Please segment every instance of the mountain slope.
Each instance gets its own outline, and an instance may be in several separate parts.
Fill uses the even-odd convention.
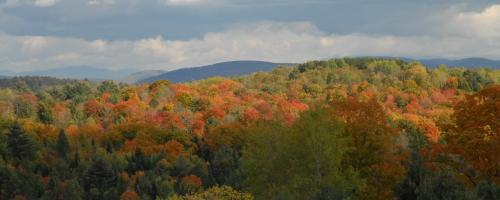
[[[127,83],[135,83],[141,80],[151,77],[158,76],[162,74],[167,72],[168,71],[160,70],[146,70],[142,71],[136,72],[120,79],[120,81]]]
[[[84,79],[104,79],[117,80],[130,74],[136,72],[136,70],[130,69],[113,70],[95,67],[87,66],[73,66],[69,67],[59,68],[45,70],[22,72],[16,75],[21,76],[47,76],[59,78]]]
[[[232,61],[226,62],[218,63],[211,65],[189,68],[185,68],[172,71],[164,73],[160,75],[151,77],[138,81],[139,83],[152,82],[158,80],[167,79],[175,83],[180,82],[185,82],[203,79],[215,76],[221,76],[225,77],[230,76],[234,76],[247,74],[259,71],[269,71],[284,64],[260,61]]]
[[[0,76],[5,77],[10,77],[16,75],[16,73],[10,70],[1,70],[0,68]]]
[[[27,76],[23,77],[0,77],[0,88],[10,88],[12,89],[20,87],[25,87],[30,89],[34,91],[40,90],[47,87],[67,84],[74,83],[78,80],[70,79],[62,79],[51,77],[30,76]]]
[[[468,67],[472,68],[481,67],[487,67],[496,69],[500,69],[500,60],[493,60],[482,58],[467,58],[455,60],[447,59],[419,59],[401,58],[402,60],[409,61],[418,61],[425,65],[429,67],[436,67],[442,64],[452,67]]]

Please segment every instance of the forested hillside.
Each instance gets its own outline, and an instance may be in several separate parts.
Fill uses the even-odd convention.
[[[487,69],[445,68],[428,68],[418,63],[407,63],[400,60],[373,58],[344,58],[325,61],[308,62],[295,67],[281,67],[268,72],[261,72],[234,78],[213,78],[182,84],[161,80],[149,84],[131,85],[117,84],[112,81],[97,83],[77,81],[55,85],[38,90],[15,86],[0,90],[0,199],[167,199],[171,200],[216,199],[436,199],[500,199],[500,71]]]
[[[15,73],[19,76],[47,76],[59,78],[64,79],[79,79],[102,80],[118,80],[133,73],[137,72],[137,70],[131,69],[109,69],[100,67],[86,66],[69,66],[67,67],[55,68],[43,70],[37,70]]]
[[[208,78],[217,76],[222,77],[228,77],[249,74],[255,72],[262,71],[266,72],[271,70],[282,65],[291,65],[289,64],[283,64],[260,61],[232,61],[226,62],[218,63],[211,65],[196,67],[183,68],[163,73],[158,75],[152,76],[147,77],[137,81],[139,83],[149,83],[153,82],[157,80],[162,80],[167,79],[172,82],[176,83],[194,81]]]
[[[52,77],[32,76],[23,76],[21,77],[8,77],[0,78],[0,88],[7,88],[14,89],[18,91],[39,91],[45,88],[60,85],[68,84],[77,82],[76,80],[68,79],[61,79]]]

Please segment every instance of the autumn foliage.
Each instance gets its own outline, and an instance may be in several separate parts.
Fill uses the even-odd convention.
[[[460,155],[465,160],[479,173],[478,177],[483,177],[500,184],[500,157],[498,153],[500,152],[500,85],[495,85],[484,89],[474,94],[465,96],[465,99],[459,102],[455,106],[455,112],[452,117],[455,121],[446,138],[448,142],[448,146],[451,153]]]
[[[419,63],[409,63],[395,59],[367,58],[342,58],[323,61],[313,61],[290,67],[280,67],[270,71],[229,78],[216,77],[187,83],[176,84],[163,80],[148,84],[126,84],[113,82],[67,81],[38,88],[32,87],[9,87],[0,89],[0,199],[204,199],[209,198],[234,199],[367,199],[464,199],[469,197],[480,199],[497,199],[500,181],[500,75],[499,70],[438,67],[429,69]]]

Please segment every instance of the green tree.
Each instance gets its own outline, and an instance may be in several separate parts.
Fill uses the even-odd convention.
[[[32,116],[34,111],[33,110],[33,106],[30,101],[24,98],[19,97],[15,99],[13,103],[15,116],[16,115],[19,118],[28,118]]]
[[[429,168],[424,167],[427,161],[428,163],[428,157],[421,154],[422,150],[429,150],[429,145],[428,141],[426,137],[417,127],[410,123],[406,121],[401,121],[399,125],[408,141],[408,145],[411,153],[409,163],[408,163],[406,175],[402,182],[397,185],[395,189],[395,192],[399,199],[411,200],[415,200],[419,198],[418,188],[420,187],[424,179],[428,177],[433,175]]]
[[[138,177],[136,186],[135,187],[136,190],[138,194],[142,197],[155,197],[155,190],[152,188],[154,187],[153,180],[154,178],[151,173],[147,173],[145,174],[147,175]]]
[[[119,88],[118,87],[115,83],[115,82],[111,80],[107,80],[102,82],[101,83],[98,87],[98,89],[99,93],[103,94],[104,93],[117,94],[119,92]]]
[[[11,129],[10,128],[10,133],[8,136],[7,142],[10,155],[15,161],[29,160],[35,157],[35,147],[34,143],[30,137],[30,136],[26,134],[18,123],[14,123]]]
[[[159,181],[156,186],[158,195],[161,198],[166,198],[175,194],[175,185],[174,180],[169,177],[167,178]]]
[[[65,160],[68,159],[68,155],[70,151],[70,148],[66,133],[64,133],[66,132],[62,129],[59,134],[56,147],[58,155]]]
[[[347,151],[346,143],[348,138],[342,136],[343,126],[325,110],[320,107],[312,111],[305,112],[295,124],[289,128],[276,124],[271,125],[263,124],[253,133],[243,155],[246,189],[251,192],[259,199],[273,199],[277,198],[292,199],[310,199],[317,196],[326,188],[335,188],[335,196],[345,198],[352,198],[363,186],[363,181],[359,178],[357,173],[349,167],[343,167],[342,162]]]
[[[15,191],[15,186],[12,182],[11,178],[13,175],[11,171],[7,168],[7,164],[4,162],[0,160],[0,199],[11,199],[13,194]]]
[[[210,173],[213,177],[215,183],[221,185],[228,185],[239,188],[241,187],[242,178],[242,174],[240,166],[240,158],[237,152],[233,148],[224,146],[216,151],[214,157],[211,161],[209,166]]]
[[[54,120],[54,112],[51,105],[47,102],[39,102],[38,105],[37,116],[40,121],[41,122],[45,124],[53,124]]]
[[[97,156],[88,169],[85,174],[84,181],[84,186],[85,190],[90,192],[92,198],[97,199],[104,199],[104,193],[110,189],[116,186],[117,180],[117,175],[108,161],[101,157]]]
[[[67,84],[63,86],[62,93],[65,101],[66,100],[72,100],[73,103],[79,103],[83,102],[93,94],[92,89],[90,85],[87,81],[79,81],[72,84]]]
[[[56,183],[52,183],[55,185],[53,185],[51,190],[47,190],[41,199],[44,200],[67,200],[65,199],[78,200],[85,199],[84,196],[84,192],[78,181],[76,179],[73,179],[69,180],[63,181]]]
[[[228,186],[217,186],[207,189],[206,191],[190,195],[184,196],[185,197],[172,198],[172,200],[176,199],[189,200],[254,200],[253,196],[247,193],[243,193],[236,190]]]
[[[18,176],[19,176],[21,181],[18,187],[22,192],[24,196],[25,196],[29,199],[37,199],[41,197],[44,193],[45,189],[45,185],[44,184],[37,174],[30,170],[28,173],[18,172]],[[26,167],[25,169],[29,168],[30,167]]]
[[[476,194],[479,199],[486,200],[496,200],[500,199],[500,186],[495,184],[495,183],[483,181],[480,181],[476,188]]]
[[[105,93],[109,93],[110,95],[110,101],[114,103],[117,103],[119,100],[119,93],[120,91],[118,86],[114,81],[110,80],[105,80],[107,81],[104,81],[99,85],[97,89],[101,95]]]
[[[440,200],[462,200],[469,199],[470,197],[465,186],[460,182],[454,179],[449,172],[443,172],[435,174],[434,176],[429,176],[422,180],[422,182],[417,189],[418,196],[417,200],[427,200],[431,199]]]
[[[471,70],[468,69],[463,72],[463,78],[459,79],[459,88],[462,89],[475,91],[479,91],[480,90],[484,87],[488,85],[493,83],[494,82],[487,77],[486,77],[480,74],[479,72]]]

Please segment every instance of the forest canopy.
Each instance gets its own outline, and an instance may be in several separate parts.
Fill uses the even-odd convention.
[[[341,58],[323,61],[312,61],[293,67],[280,67],[268,72],[261,72],[229,78],[217,77],[181,84],[160,80],[150,84],[120,84],[112,81],[60,80],[41,78],[0,80],[0,199],[236,199],[473,199],[500,199],[500,71],[482,68],[428,68],[417,62],[408,63],[400,60],[375,58]]]

